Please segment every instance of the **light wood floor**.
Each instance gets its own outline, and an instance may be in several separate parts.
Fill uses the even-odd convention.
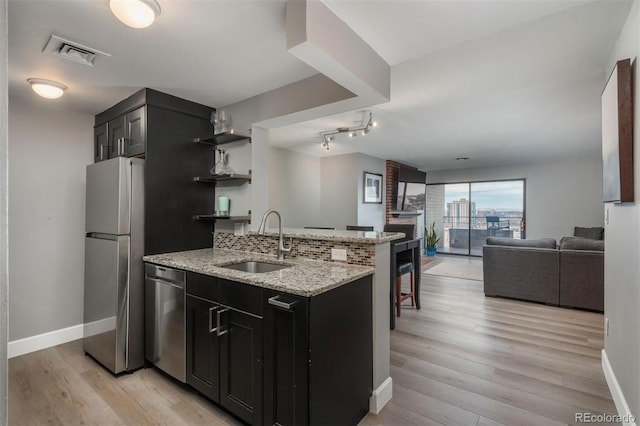
[[[367,414],[362,425],[423,425],[438,424],[461,425],[551,425],[575,423],[575,413],[582,412],[615,414],[615,410],[600,365],[600,351],[603,346],[603,315],[508,300],[483,297],[482,282],[423,275],[422,310],[404,309],[391,336],[391,375],[393,379],[393,399],[378,416]],[[83,354],[80,340],[9,360],[9,424],[172,424],[237,424],[237,421],[194,392],[169,380],[152,368],[115,378]]]
[[[484,298],[482,282],[429,275],[423,275],[421,299],[421,310],[404,309],[395,329],[391,334],[391,375],[393,379],[393,399],[378,416],[368,415],[363,422],[368,425],[388,424],[515,425],[544,425],[575,424],[575,414],[583,412],[617,414],[601,368],[600,352],[603,347],[603,314],[594,313],[497,298]]]

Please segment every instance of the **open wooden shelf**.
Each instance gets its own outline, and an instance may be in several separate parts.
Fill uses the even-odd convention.
[[[204,214],[202,215],[198,215],[194,216],[195,220],[199,220],[203,221],[208,220],[224,220],[235,221],[250,222],[251,218],[249,215],[245,216],[223,216],[212,214]]]
[[[247,174],[232,173],[234,174],[216,175],[208,176],[200,177],[202,176],[194,177],[194,181],[199,182],[205,183],[228,182],[241,184],[245,182],[251,182],[251,173]]]
[[[251,143],[251,134],[247,132],[237,131],[239,130],[232,129],[231,131],[218,134],[201,138],[195,138],[194,141],[196,143],[206,144],[215,146],[234,142],[243,140],[247,140]]]

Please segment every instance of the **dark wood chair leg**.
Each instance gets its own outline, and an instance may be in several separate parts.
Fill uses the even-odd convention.
[[[414,270],[412,270],[410,274],[410,286],[411,302],[411,306],[415,306],[415,295],[414,274]]]
[[[401,314],[401,276],[397,276],[396,279],[396,306],[397,316],[399,317]]]

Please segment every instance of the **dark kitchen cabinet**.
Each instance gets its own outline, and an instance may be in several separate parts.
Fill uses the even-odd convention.
[[[141,155],[145,153],[146,143],[145,107],[143,106],[135,110],[109,121],[108,124],[108,134],[109,158],[123,156],[128,157]]]
[[[139,91],[108,109],[96,115],[94,124],[95,136],[96,161],[121,156],[145,157],[145,195],[144,254],[147,255],[212,247],[213,223],[194,220],[194,212],[212,213],[214,209],[214,189],[193,181],[193,177],[212,167],[215,161],[213,150],[204,150],[193,143],[193,134],[204,134],[211,131],[210,118],[213,108],[146,88]]]
[[[94,162],[97,162],[105,160],[109,158],[109,148],[107,126],[108,128],[108,123],[104,123],[94,128]]]
[[[262,417],[262,349],[263,344],[262,321],[262,288],[194,273],[187,273],[187,383],[246,422],[260,425]]]
[[[130,112],[125,115],[125,130],[123,155],[129,157],[143,155],[146,151],[146,111],[145,107],[141,107],[131,112]]]
[[[372,278],[368,276],[313,297],[305,298],[268,290],[264,290],[264,390],[263,425],[346,425],[357,424],[369,411],[369,398],[372,392],[373,351],[372,322]]]
[[[309,358],[308,343],[308,298],[300,297],[268,290],[265,294],[264,321],[264,389],[264,424],[275,425],[302,425],[309,424],[308,413],[308,398],[309,394],[308,383]]]
[[[262,318],[245,312],[228,307],[223,307],[220,311],[221,315],[220,356],[220,401],[221,405],[250,424],[260,424],[262,416]]]
[[[219,402],[219,345],[214,323],[219,304],[211,301],[187,295],[186,299],[187,353],[187,383],[200,392],[214,401]]]
[[[124,138],[125,132],[125,127],[124,116],[122,116],[110,121],[107,123],[108,137],[108,157],[111,158],[122,156],[122,142]]]

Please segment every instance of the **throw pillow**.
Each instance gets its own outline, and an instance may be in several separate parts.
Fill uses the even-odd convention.
[[[604,241],[586,238],[576,237],[562,237],[560,244],[560,250],[583,250],[600,251],[604,251]]]
[[[592,228],[584,227],[574,227],[574,237],[588,238],[595,240],[603,240],[604,227],[590,227]]]

